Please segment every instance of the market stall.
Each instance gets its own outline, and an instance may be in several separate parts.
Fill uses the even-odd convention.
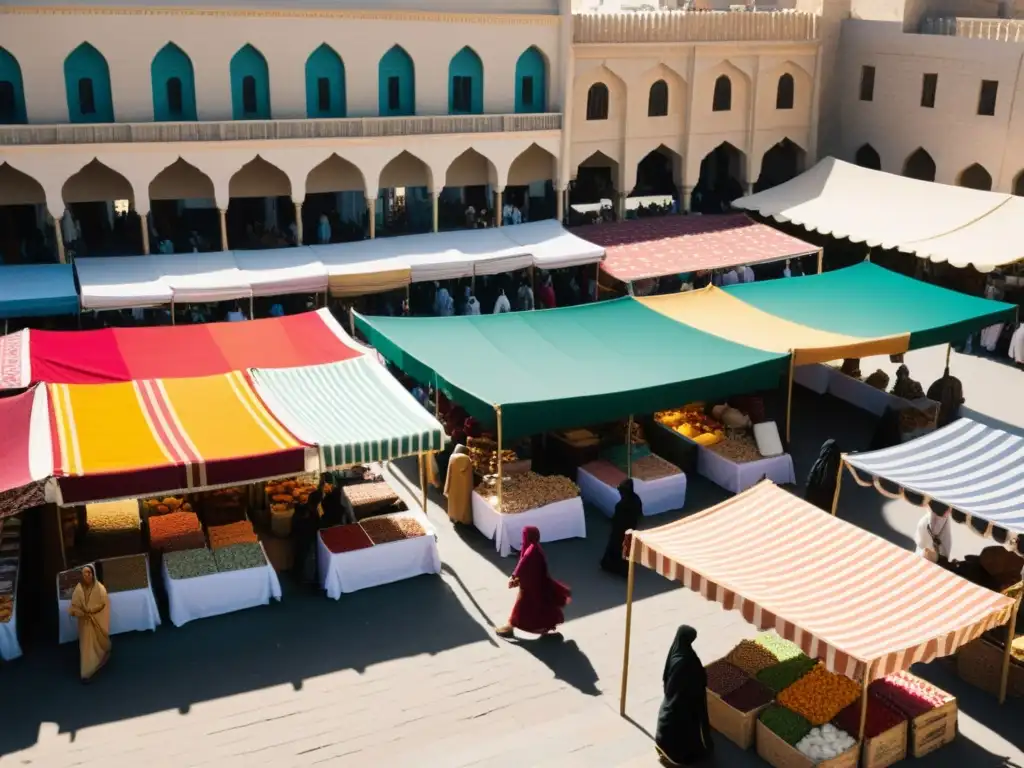
[[[98,311],[143,308],[168,305],[174,300],[173,290],[162,278],[157,262],[149,256],[129,257],[117,256],[113,257],[84,257],[75,259],[74,268],[80,288],[82,309]]]
[[[328,281],[327,270],[310,247],[300,246],[262,250],[233,251],[232,254],[237,267],[250,287],[254,297],[264,297],[299,294],[326,294]]]
[[[5,334],[7,319],[15,318],[78,314],[79,300],[72,266],[63,264],[0,265],[0,320],[4,320]]]
[[[0,518],[0,659],[11,660],[18,658],[22,655],[17,626],[17,595],[20,570],[21,546],[21,517]]]
[[[676,466],[653,454],[649,454],[632,462],[629,475],[615,464],[605,459],[599,459],[579,467],[576,476],[581,496],[585,502],[593,505],[610,518],[620,498],[618,486],[631,475],[634,489],[642,501],[644,516],[652,516],[684,508],[686,495],[686,475]]]
[[[37,386],[23,393],[0,399],[0,472],[0,520],[42,503],[45,499],[45,482],[53,474],[53,457],[49,424],[49,409],[48,394],[45,387]]]
[[[500,498],[494,482],[484,482],[475,489],[472,496],[472,514],[474,526],[486,537],[494,541],[495,548],[503,558],[521,547],[523,527],[532,526],[539,528],[542,543],[574,538],[586,538],[586,525],[583,504],[578,487],[563,476],[543,476],[528,472],[503,479]]]
[[[58,639],[60,643],[70,642],[78,639],[78,620],[68,614],[74,589],[81,580],[81,569],[86,565],[90,565],[107,591],[110,604],[110,635],[136,631],[155,631],[161,622],[159,612],[150,581],[149,557],[144,553],[105,559],[90,563],[59,573],[57,578],[58,604]]]

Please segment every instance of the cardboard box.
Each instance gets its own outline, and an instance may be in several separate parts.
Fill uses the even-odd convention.
[[[761,721],[757,719],[756,730],[757,754],[764,760],[775,768],[857,768],[860,756],[860,745],[856,744],[844,753],[834,758],[822,761],[816,764],[812,760],[778,736],[764,725]]]
[[[724,702],[722,698],[711,690],[707,690],[707,701],[710,724],[717,731],[746,751],[753,746],[755,738],[755,729],[760,713],[769,705],[767,703],[749,712],[744,713]]]

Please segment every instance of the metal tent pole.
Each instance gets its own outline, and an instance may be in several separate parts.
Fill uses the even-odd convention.
[[[836,480],[836,487],[834,494],[831,511],[834,517],[837,513],[843,476],[843,472],[845,465],[845,454],[842,454]]]
[[[786,440],[788,445],[791,439],[791,415],[793,394],[793,390],[795,367],[795,351],[790,349],[790,361],[788,383],[787,408],[786,411]]]
[[[1011,611],[1010,617],[1007,626],[1007,634],[1002,665],[1002,671],[999,692],[999,703],[1003,704],[1006,698],[1008,683],[1008,679],[1012,645],[1014,637],[1017,619],[1022,600],[1024,596],[1024,591],[1017,596],[1016,601]]]
[[[632,608],[635,579],[635,557],[637,542],[634,531],[631,535],[628,570],[625,632],[619,709],[620,715],[624,717],[627,692],[631,631]]]
[[[627,456],[626,458],[627,478],[631,478],[632,452],[632,439],[633,415],[630,415],[627,422],[626,439],[626,444]]]
[[[498,453],[498,509],[500,514],[503,510],[503,460],[502,456],[503,448],[503,435],[502,410],[499,404],[494,406],[497,417],[497,439],[498,443],[497,447]]]

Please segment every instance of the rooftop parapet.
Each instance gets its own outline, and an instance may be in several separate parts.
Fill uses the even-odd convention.
[[[579,44],[732,42],[755,41],[775,42],[818,41],[818,16],[809,12],[787,11],[671,11],[616,13],[580,13],[574,15],[574,43]]]

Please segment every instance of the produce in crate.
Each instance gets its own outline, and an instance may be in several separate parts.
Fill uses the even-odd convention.
[[[416,520],[408,517],[378,517],[361,520],[359,524],[369,537],[374,545],[376,545],[424,536],[426,532],[422,525]]]
[[[6,595],[0,597],[0,623],[8,623],[13,615],[14,605],[14,600],[12,596]]]
[[[754,676],[760,681],[777,693],[791,686],[816,666],[817,662],[809,657],[802,655],[776,664],[760,671]]]
[[[220,526],[210,526],[207,531],[211,549],[216,550],[220,548],[237,544],[253,544],[258,541],[250,521],[247,520]]]
[[[235,544],[215,550],[213,554],[218,572],[225,572],[243,570],[262,567],[268,564],[259,543],[244,543],[242,544]]]
[[[139,509],[137,501],[121,501],[115,502],[90,504],[85,507],[86,533],[83,543],[86,559],[94,559],[139,553],[143,550]]]
[[[908,720],[905,715],[876,696],[869,694],[865,723],[864,734],[865,738],[872,739]],[[841,711],[833,721],[836,726],[850,733],[860,733],[861,704],[859,700]]]
[[[755,679],[748,679],[743,685],[723,697],[723,701],[730,706],[742,712],[747,713],[772,702],[775,696],[774,692]]]
[[[943,705],[952,698],[949,694],[906,671],[901,671],[870,683],[869,693],[878,697],[912,719]]]
[[[768,631],[759,633],[755,638],[756,643],[770,652],[777,662],[781,662],[788,661],[795,658],[807,658],[803,651],[794,643],[783,638],[774,632]]]
[[[323,530],[320,534],[325,547],[333,554],[339,554],[372,547],[374,543],[359,523],[331,527]]]
[[[212,552],[204,547],[195,549],[169,552],[163,557],[163,562],[170,578],[176,580],[194,578],[214,574],[217,570],[216,562]]]
[[[155,551],[169,552],[205,548],[206,542],[197,514],[189,512],[174,512],[150,518],[148,522],[150,533],[150,547]]]
[[[812,726],[805,718],[779,705],[771,704],[761,714],[759,719],[767,728],[789,744],[794,746],[802,740],[810,731]]]
[[[515,514],[580,496],[578,486],[566,477],[557,475],[543,476],[531,471],[518,475],[505,477],[502,489],[502,507],[498,510],[497,478],[491,477],[485,479],[475,490],[502,514]]]
[[[496,441],[486,437],[467,438],[467,446],[474,470],[478,474],[482,475],[495,474],[498,469],[498,454]],[[501,452],[502,462],[509,463],[518,461],[519,457],[514,451],[506,449]]]
[[[714,693],[723,697],[731,693],[750,680],[749,676],[737,667],[724,660],[718,660],[706,667],[707,688]]]
[[[767,649],[752,640],[743,640],[725,657],[726,661],[737,667],[749,675],[753,676],[762,671],[778,664],[777,660]]]
[[[861,686],[850,678],[828,671],[823,664],[818,664],[804,676],[780,692],[778,696],[779,703],[807,719],[813,726],[820,726],[830,721],[849,704],[860,699]]]
[[[705,447],[731,461],[737,463],[743,463],[760,460],[762,456],[753,437],[748,434],[733,432],[723,439]]]
[[[143,589],[149,587],[148,568],[148,561],[145,555],[140,554],[124,557],[120,557],[104,560],[99,563],[102,582],[108,593],[113,593]]]
[[[651,454],[633,461],[631,469],[633,478],[644,481],[651,481],[677,475],[683,473],[680,468],[661,457],[654,454]]]
[[[655,414],[655,420],[664,425],[674,430],[685,437],[699,442],[713,444],[714,438],[723,439],[725,435],[723,424],[715,419],[704,414],[703,407],[696,404],[692,404],[679,409],[659,412]]]
[[[856,744],[856,740],[846,732],[837,728],[831,724],[825,724],[820,727],[813,727],[796,745],[797,749],[812,761],[815,765],[823,761],[834,758],[846,752]]]
[[[160,499],[156,498],[151,499],[147,499],[142,502],[143,507],[149,516],[159,515],[181,510],[187,512],[192,510],[191,504],[185,501],[183,497],[165,497]]]

